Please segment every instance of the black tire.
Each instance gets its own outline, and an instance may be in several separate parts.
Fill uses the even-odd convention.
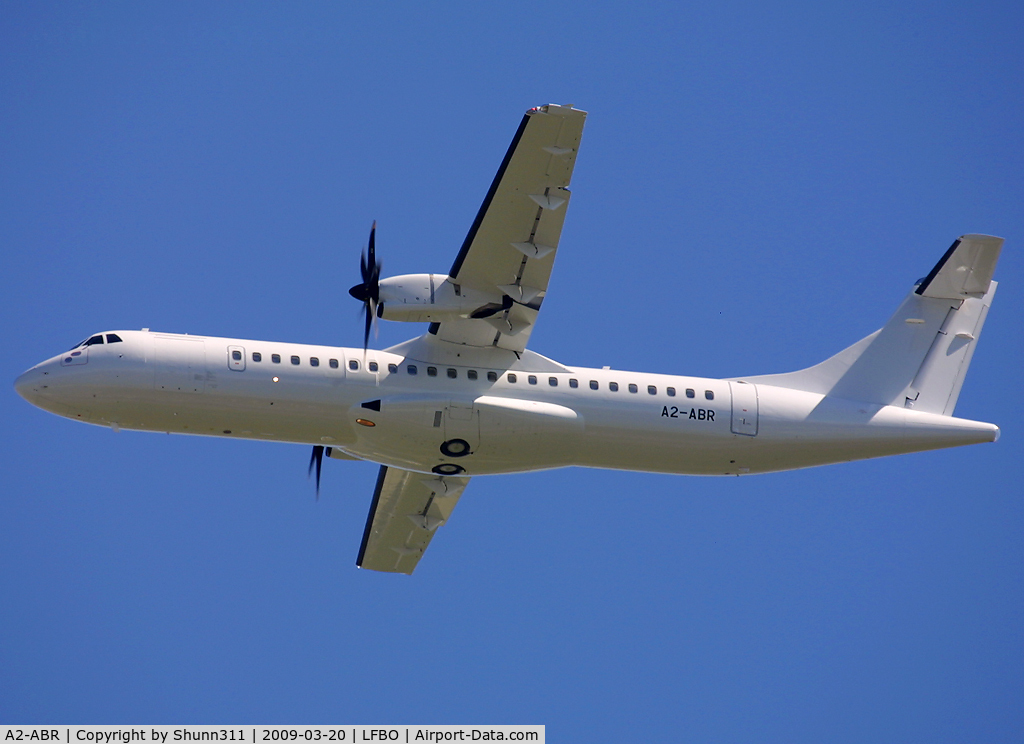
[[[441,453],[448,457],[462,457],[471,454],[469,443],[465,439],[456,438],[444,442],[440,446]]]

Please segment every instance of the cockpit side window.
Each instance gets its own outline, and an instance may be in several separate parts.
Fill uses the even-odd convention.
[[[84,345],[89,346],[97,344],[104,344],[102,333],[89,338]]]
[[[117,334],[109,333],[106,336],[106,341],[108,344],[113,343],[122,342],[122,340]]]

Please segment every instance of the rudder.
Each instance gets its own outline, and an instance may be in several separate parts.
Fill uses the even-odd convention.
[[[830,396],[885,405],[895,405],[937,414],[952,415],[997,285],[992,278],[1003,242],[1002,238],[973,234],[959,237],[925,278],[918,283],[884,327],[820,364],[797,372],[742,378],[751,382],[814,392]]]

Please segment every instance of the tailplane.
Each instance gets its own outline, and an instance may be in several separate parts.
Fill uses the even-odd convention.
[[[954,409],[997,286],[992,278],[1004,239],[974,234],[958,238],[930,273],[916,285],[884,327],[818,365],[791,373],[742,378],[750,382],[813,392],[833,397],[901,407],[950,416]]]

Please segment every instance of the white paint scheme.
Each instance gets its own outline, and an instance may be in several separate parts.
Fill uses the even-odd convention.
[[[446,274],[416,274],[393,277],[380,281],[380,296],[381,306],[379,314],[383,319],[410,322],[436,322],[466,318],[475,310],[490,303],[501,304],[503,292],[496,290],[489,293],[456,285]]]
[[[357,349],[120,330],[123,343],[87,347],[87,363],[63,366],[64,354],[34,366],[15,382],[19,393],[36,406],[72,419],[124,429],[254,439],[331,446],[359,459],[426,473],[441,463],[458,463],[470,475],[508,473],[574,465],[682,474],[721,475],[775,471],[995,440],[998,427],[904,407],[844,399],[764,384],[556,365],[532,354],[498,369],[438,360],[434,340],[422,339],[416,354],[370,351]],[[735,387],[756,390],[755,435],[733,432]],[[441,442],[460,437],[474,444],[471,455],[452,459],[439,452]],[[245,350],[246,369],[232,368],[231,349]],[[379,413],[360,406],[373,399],[382,401]],[[451,417],[460,405],[470,412],[461,420]],[[375,422],[373,428],[356,424],[357,417]],[[252,362],[252,352],[260,352],[263,362]],[[433,426],[437,411],[443,412],[439,426]],[[200,352],[203,365],[190,367]],[[271,363],[272,353],[281,355],[281,363]],[[497,382],[488,381],[487,372],[498,374]]]
[[[81,346],[36,365],[16,380],[17,391],[32,404],[62,416],[111,428],[277,441],[329,447],[332,458],[369,460],[382,465],[358,564],[376,570],[412,573],[438,526],[446,521],[471,476],[577,466],[698,475],[733,475],[768,472],[997,440],[998,427],[951,416],[996,287],[991,279],[1003,240],[974,234],[958,239],[923,283],[917,284],[886,326],[821,364],[800,372],[723,380],[566,366],[523,348],[546,290],[568,197],[568,182],[585,114],[569,107],[546,107],[529,111],[451,273],[398,276],[380,283],[384,319],[440,322],[431,332],[384,351],[125,330],[113,331],[122,341]],[[487,318],[468,317],[483,304],[500,303],[507,294],[513,305]],[[514,201],[525,230],[503,210],[505,197]],[[530,162],[519,159],[526,142],[531,149]]]

